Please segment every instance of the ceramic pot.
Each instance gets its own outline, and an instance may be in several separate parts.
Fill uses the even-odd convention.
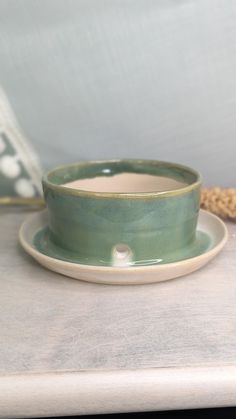
[[[74,261],[84,259],[94,264],[98,263],[126,266],[133,263],[138,264],[175,261],[176,252],[181,253],[181,249],[186,249],[195,239],[200,200],[201,177],[198,172],[190,168],[177,164],[152,160],[113,160],[109,161],[91,161],[78,163],[57,168],[47,173],[43,178],[43,188],[49,215],[49,229],[51,241],[71,255]]]

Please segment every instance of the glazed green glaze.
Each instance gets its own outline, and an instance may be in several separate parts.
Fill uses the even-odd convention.
[[[194,244],[196,240],[196,228],[199,210],[200,194],[200,179],[198,174],[191,169],[175,164],[144,160],[123,160],[117,161],[80,163],[55,169],[44,177],[43,186],[49,213],[49,238],[48,242],[72,255],[75,262],[84,259],[92,260],[94,264],[110,264],[112,260],[113,248],[119,244],[123,244],[129,247],[132,253],[132,261],[143,263],[149,260],[176,261],[176,252],[181,254],[181,250],[186,253],[186,249]],[[184,182],[186,186],[176,190],[164,192],[116,193],[97,193],[67,188],[61,185],[74,180],[102,176],[112,176],[118,173],[142,173],[168,177]]]
[[[57,245],[51,240],[50,228],[46,227],[37,232],[34,238],[34,245],[37,250],[50,257],[74,263],[77,263],[85,265],[108,266],[112,266],[113,262],[111,259],[109,262],[103,260],[86,256],[86,257],[70,250],[65,249]],[[126,266],[142,266],[159,264],[163,264],[180,261],[198,256],[204,253],[210,249],[212,245],[211,237],[206,233],[202,231],[197,231],[195,240],[190,244],[182,249],[178,249],[173,253],[166,255],[165,259],[161,259],[157,257],[155,259],[137,260],[131,260]]]
[[[201,182],[201,178],[198,172],[185,166],[156,160],[109,160],[105,161],[93,161],[77,163],[70,165],[61,166],[47,173],[43,178],[43,185],[45,188],[49,187],[55,191],[60,191],[64,194],[95,197],[110,196],[119,198],[128,196],[132,198],[145,196],[146,198],[150,197],[151,198],[155,195],[166,194],[164,195],[182,194],[198,187]],[[88,192],[76,189],[77,190],[70,189],[63,187],[63,184],[79,179],[93,178],[101,176],[109,177],[123,173],[128,173],[147,174],[172,178],[181,182],[185,182],[188,186],[177,190],[160,193],[122,193],[104,193]]]

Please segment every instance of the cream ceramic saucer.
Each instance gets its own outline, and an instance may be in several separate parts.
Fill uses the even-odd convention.
[[[35,235],[47,225],[47,211],[44,210],[28,217],[20,228],[19,237],[21,244],[27,253],[37,260],[40,264],[49,269],[69,277],[86,281],[107,284],[120,284],[124,285],[131,284],[144,284],[164,281],[188,274],[202,267],[219,253],[227,241],[228,234],[225,224],[216,216],[203,210],[200,211],[197,230],[207,234],[210,240],[207,249],[205,249],[197,256],[172,263],[148,265],[144,266],[116,267],[112,266],[98,266],[74,263],[48,256],[37,249],[34,243]]]

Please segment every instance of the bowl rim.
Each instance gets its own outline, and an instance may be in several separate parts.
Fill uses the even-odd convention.
[[[190,192],[200,187],[202,183],[202,176],[198,171],[182,164],[159,160],[143,159],[105,159],[103,160],[85,160],[74,163],[61,165],[57,166],[53,169],[49,170],[43,175],[42,181],[44,192],[46,188],[48,188],[56,192],[60,192],[64,195],[97,198],[111,198],[130,199],[141,198],[148,199],[160,197],[161,198],[180,195]],[[72,168],[78,166],[87,166],[99,164],[106,164],[104,163],[113,164],[122,163],[133,164],[135,163],[147,165],[159,165],[178,168],[179,169],[183,169],[196,177],[195,181],[185,186],[175,189],[165,191],[139,192],[104,192],[88,191],[76,188],[69,188],[62,184],[56,184],[49,180],[50,175],[66,168]]]

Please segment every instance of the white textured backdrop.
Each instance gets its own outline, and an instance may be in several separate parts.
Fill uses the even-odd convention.
[[[172,160],[191,165],[201,171],[207,184],[235,185],[236,125],[236,0],[63,0],[0,0],[0,82],[6,90],[24,130],[31,139],[39,153],[45,167],[81,159],[96,158],[140,157]]]

